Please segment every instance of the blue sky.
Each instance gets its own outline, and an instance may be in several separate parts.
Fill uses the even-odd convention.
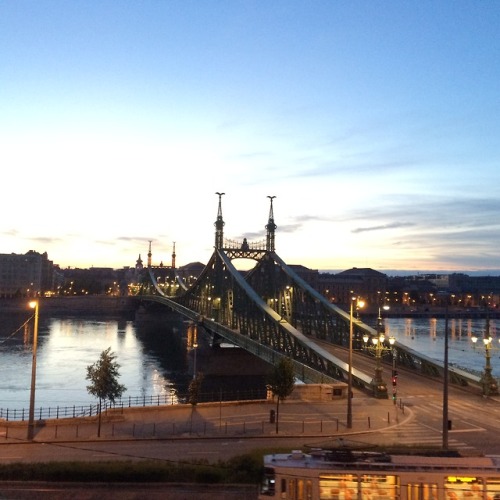
[[[379,1],[375,0],[261,1],[0,0],[0,163],[2,170],[0,253],[48,252],[49,258],[63,267],[132,266],[140,253],[144,259],[151,239],[154,263],[169,263],[175,240],[178,266],[194,261],[207,262],[213,250],[218,191],[226,193],[222,201],[226,238],[263,239],[269,210],[268,194],[275,196],[276,251],[287,262],[322,270],[368,267],[383,271],[396,269],[494,272],[500,268],[500,36],[500,3],[496,1]]]

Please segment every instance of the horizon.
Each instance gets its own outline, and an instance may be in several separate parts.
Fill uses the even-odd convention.
[[[434,274],[439,275],[464,274],[470,276],[482,277],[493,276],[500,276],[500,269],[476,270],[424,270],[394,269],[380,269],[368,268],[383,273],[390,277],[407,276],[414,276]],[[102,268],[109,268],[116,271],[128,267],[134,267],[131,265],[126,265],[122,267],[104,266],[92,266],[88,267],[70,266],[63,268],[59,266],[62,270]],[[344,269],[323,269],[307,268],[320,273],[327,273],[336,274],[353,269],[367,269],[357,266]],[[176,265],[176,269],[198,263],[205,265],[209,262],[203,262],[195,259],[194,261],[180,265]],[[153,261],[153,267],[158,267],[162,262],[164,267],[171,267],[171,262],[167,264],[161,260],[156,265]],[[301,265],[303,264],[287,263],[288,266]],[[246,271],[252,267],[242,269],[237,267],[240,271]],[[55,261],[53,265],[58,265]]]

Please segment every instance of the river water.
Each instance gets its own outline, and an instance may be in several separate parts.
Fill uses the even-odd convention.
[[[420,317],[418,318],[389,318],[384,320],[386,337],[394,336],[397,342],[411,348],[417,352],[439,361],[444,361],[445,337],[445,318]],[[478,318],[448,318],[448,354],[449,364],[459,367],[474,373],[480,374],[484,367],[486,353],[482,340],[486,330],[486,320]],[[496,378],[500,377],[500,345],[499,341],[500,329],[500,319],[489,319],[489,335],[493,338],[490,350],[492,373]],[[470,340],[475,336],[479,338],[475,344]]]
[[[127,387],[123,397],[152,396],[173,397],[173,391],[184,392],[192,377],[194,353],[187,345],[186,326],[179,320],[145,323],[125,320],[96,318],[40,318],[38,341],[36,389],[36,407],[84,405],[96,402],[95,398],[87,393],[86,367],[96,362],[102,351],[110,347],[120,365],[120,382]],[[31,322],[25,327],[20,327],[27,319],[26,315],[13,314],[3,315],[0,327],[0,408],[19,409],[28,407],[30,394],[32,354],[30,339]],[[444,319],[426,318],[386,318],[384,322],[387,336],[394,335],[398,342],[434,359],[444,360]],[[485,319],[449,319],[449,362],[470,370],[480,372],[484,366],[485,354],[481,343],[474,349],[470,340],[473,333],[482,337],[485,326]],[[500,320],[491,319],[489,332],[494,339],[494,347],[491,351],[494,377],[500,376],[500,359],[498,353]],[[204,341],[199,338],[200,350]]]

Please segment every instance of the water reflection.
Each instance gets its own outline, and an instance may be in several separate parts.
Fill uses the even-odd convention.
[[[386,335],[395,337],[398,343],[405,345],[436,360],[443,361],[444,357],[444,338],[445,318],[385,318],[384,323]],[[470,337],[475,336],[482,338],[486,327],[485,319],[467,318],[449,318],[448,322],[449,334],[449,362],[470,371],[479,373],[483,370],[485,362],[485,352],[482,344],[475,347]],[[500,377],[500,344],[498,338],[499,319],[490,319],[490,334],[493,339],[492,347],[490,352],[494,377]]]
[[[183,345],[182,322],[176,327],[174,322],[165,321],[160,323],[139,324],[123,320],[67,318],[40,318],[37,357],[37,378],[36,407],[49,406],[82,405],[96,402],[87,392],[86,368],[97,360],[101,352],[110,346],[120,365],[120,382],[126,386],[124,397],[141,395],[154,396],[168,394],[186,379],[187,362],[185,349]],[[18,314],[3,315],[0,328],[0,408],[24,408],[28,407],[31,370],[31,324],[14,334],[18,328],[29,316]]]

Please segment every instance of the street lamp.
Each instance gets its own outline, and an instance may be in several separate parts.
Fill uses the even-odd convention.
[[[193,372],[193,381],[196,377],[196,373],[197,369],[196,365],[197,359],[197,351],[198,343],[196,342],[194,343],[193,344],[194,355]]]
[[[393,347],[395,339],[392,335],[388,340],[390,345],[386,347],[385,342],[386,338],[384,333],[379,333],[378,337],[372,337],[371,340],[372,345],[369,344],[370,337],[367,333],[363,337],[366,349],[374,351],[376,361],[375,374],[371,384],[372,384],[373,395],[378,398],[388,398],[387,386],[382,376],[382,356],[383,352],[388,351],[392,352],[393,362],[394,366],[394,356]],[[393,377],[394,375],[394,367],[393,365]]]
[[[352,368],[353,346],[353,331],[354,311],[354,307],[356,304],[356,310],[364,306],[364,301],[360,300],[356,297],[351,297],[350,310],[349,335],[349,345],[348,368],[348,383],[347,406],[347,428],[352,428]]]
[[[34,315],[34,332],[33,337],[32,360],[32,368],[31,383],[30,398],[29,413],[27,437],[28,440],[33,440],[34,436],[34,413],[35,397],[36,375],[37,344],[38,332],[39,303],[37,300],[36,300],[29,302],[29,306],[35,310]]]
[[[485,366],[480,381],[482,388],[483,395],[487,397],[491,395],[499,395],[498,385],[492,374],[491,360],[492,338],[490,335],[490,321],[488,308],[486,305],[486,324],[483,338],[483,342],[485,353]],[[471,339],[474,349],[478,339],[478,337],[472,335]]]

